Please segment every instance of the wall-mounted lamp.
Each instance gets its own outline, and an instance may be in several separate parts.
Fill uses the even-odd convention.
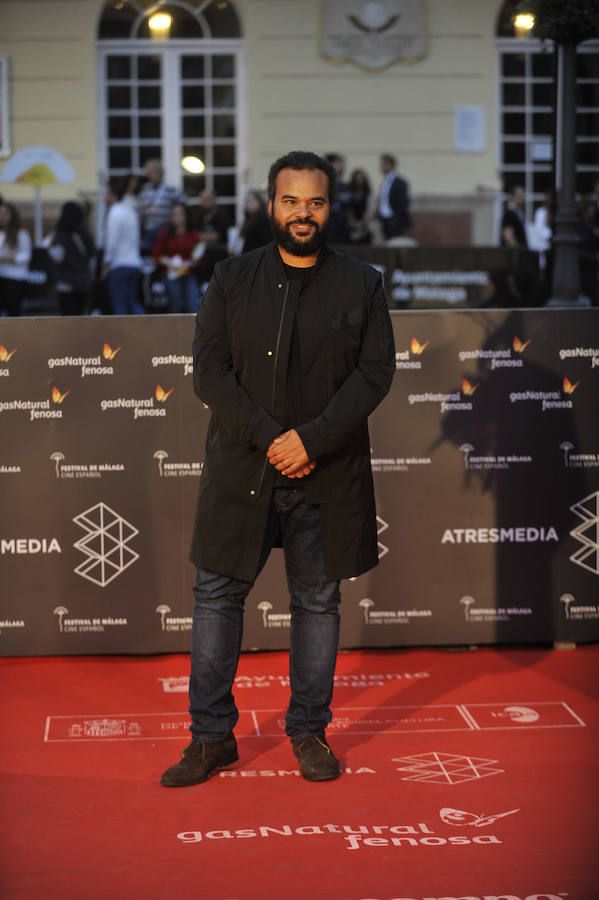
[[[534,26],[535,20],[533,15],[528,13],[520,13],[514,17],[514,29],[517,38],[527,38]]]
[[[172,21],[172,16],[167,13],[161,13],[159,12],[152,15],[148,21],[151,37],[158,40],[165,40],[169,38]]]
[[[193,156],[186,156],[181,161],[182,167],[188,172],[192,174],[200,174],[204,172],[206,167],[203,161],[197,157]]]

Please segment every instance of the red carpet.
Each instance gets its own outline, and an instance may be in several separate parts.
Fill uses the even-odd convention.
[[[458,653],[424,650],[344,653],[340,655],[330,740],[346,771],[338,781],[311,785],[300,778],[281,723],[288,694],[286,653],[243,655],[235,694],[242,712],[238,729],[240,762],[205,784],[181,790],[160,788],[158,778],[187,742],[186,656],[0,660],[2,807],[3,836],[0,848],[0,895],[4,898],[196,898],[200,900],[304,900],[430,900],[556,900],[598,900],[599,888],[599,646],[584,646],[572,651],[489,649]]]

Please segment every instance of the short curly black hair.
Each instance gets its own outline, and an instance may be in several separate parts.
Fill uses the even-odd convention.
[[[329,161],[310,151],[291,151],[278,159],[271,165],[268,177],[268,200],[274,202],[276,191],[276,179],[280,171],[285,168],[290,168],[296,170],[320,170],[328,177],[328,189],[329,205],[333,203],[336,187],[337,175],[335,169]]]

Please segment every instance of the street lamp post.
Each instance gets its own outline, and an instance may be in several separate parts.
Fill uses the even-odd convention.
[[[554,254],[551,297],[548,301],[547,306],[566,307],[576,305],[588,305],[588,300],[580,297],[579,244],[581,239],[579,234],[575,195],[576,152],[576,42],[558,43],[557,54],[557,87],[555,149],[555,162],[557,209],[555,217],[553,242]]]
[[[542,40],[553,40],[557,48],[557,95],[555,149],[556,191],[557,209],[554,225],[554,258],[552,282],[552,293],[547,305],[562,307],[588,305],[588,299],[580,297],[580,279],[578,253],[580,239],[575,197],[576,158],[576,48],[579,43],[599,35],[599,6],[596,0],[529,0],[520,4],[521,12],[530,15],[533,21],[532,35]]]

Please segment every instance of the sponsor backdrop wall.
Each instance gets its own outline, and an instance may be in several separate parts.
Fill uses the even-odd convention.
[[[394,311],[397,372],[390,395],[371,418],[372,457],[377,497],[380,563],[372,572],[343,584],[342,645],[346,647],[599,640],[599,310]],[[189,648],[194,570],[187,555],[209,412],[192,392],[190,345],[195,321],[186,315],[135,318],[3,319],[0,324],[0,655],[173,652]],[[247,604],[244,648],[285,648],[289,642],[288,600],[280,550],[274,552]]]

